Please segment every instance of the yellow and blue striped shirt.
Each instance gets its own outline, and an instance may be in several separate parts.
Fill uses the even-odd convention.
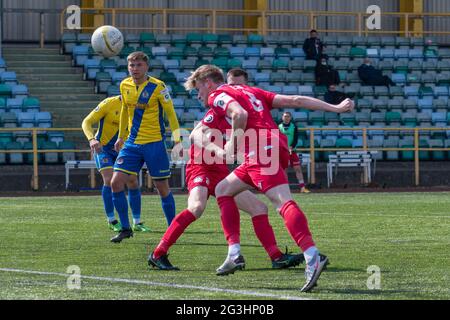
[[[120,116],[120,113],[122,105],[121,96],[114,96],[103,100],[82,122],[82,128],[84,133],[88,140],[94,139],[94,138],[100,142],[102,146],[114,147],[114,143],[116,142],[118,136]],[[98,123],[98,130],[94,136],[94,132],[93,125]]]
[[[172,133],[175,133],[174,138],[176,142],[180,141],[179,132],[179,124],[168,89],[163,82],[150,76],[143,84],[137,86],[134,82],[131,76],[121,81],[120,90],[122,97],[122,107],[120,121],[119,137],[124,139],[126,134],[126,128],[128,127],[130,133],[127,141],[137,144],[145,144],[162,140],[165,134],[164,115],[167,116]]]

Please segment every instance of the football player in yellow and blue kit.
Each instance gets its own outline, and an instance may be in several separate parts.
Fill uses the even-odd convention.
[[[133,233],[129,225],[126,198],[123,190],[129,175],[137,175],[145,162],[161,198],[162,208],[169,226],[175,215],[175,202],[172,194],[169,189],[170,165],[165,145],[165,137],[164,116],[167,118],[176,143],[180,142],[179,131],[179,125],[170,95],[168,90],[163,82],[147,75],[149,64],[149,58],[145,53],[138,51],[130,54],[127,58],[130,77],[123,80],[120,85],[120,89],[122,97],[122,105],[118,138],[114,148],[119,154],[114,166],[114,172],[112,181],[113,201],[120,218],[123,230],[115,237],[110,240],[114,242],[120,242],[125,238],[131,237]],[[125,142],[127,127],[129,131],[129,135]]]
[[[110,229],[119,232],[121,229],[121,224],[115,219],[114,208],[112,197],[111,182],[113,174],[113,167],[118,154],[114,149],[114,144],[117,139],[119,128],[120,115],[122,103],[121,96],[114,96],[103,100],[82,122],[82,128],[88,140],[93,153],[97,168],[102,175],[103,181],[102,196],[106,215],[108,219]],[[140,221],[141,209],[141,196],[139,188],[138,181],[136,176],[131,176],[127,182],[129,197],[129,202],[132,212],[134,225],[133,228],[136,231],[151,231]],[[98,124],[98,131],[94,134],[93,125]]]

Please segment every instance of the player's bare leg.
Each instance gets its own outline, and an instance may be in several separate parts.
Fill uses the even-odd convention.
[[[294,172],[295,170],[296,177],[299,183],[300,191],[302,193],[310,193],[310,190],[307,189],[305,185],[304,177],[300,165],[295,165],[294,167],[293,165]]]

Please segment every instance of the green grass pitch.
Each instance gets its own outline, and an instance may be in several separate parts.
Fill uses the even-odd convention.
[[[107,228],[101,197],[54,197],[0,198],[0,299],[282,299],[286,298],[315,299],[450,299],[450,192],[436,193],[358,193],[294,195],[308,217],[311,230],[320,250],[329,256],[331,263],[319,280],[319,286],[310,294],[298,292],[304,281],[303,266],[286,270],[272,270],[270,261],[254,234],[251,221],[246,214],[242,213],[241,232],[242,252],[246,259],[246,269],[226,277],[217,277],[214,272],[226,256],[227,248],[221,228],[217,205],[212,197],[202,218],[191,225],[170,252],[170,261],[182,270],[177,272],[166,272],[148,268],[146,261],[149,249],[158,243],[166,227],[158,196],[143,196],[142,218],[152,229],[151,233],[135,233],[134,237],[116,245],[108,241],[115,234]],[[286,230],[280,216],[272,209],[269,214],[280,248],[288,246],[291,251],[298,251]],[[69,290],[67,286],[67,268],[72,265],[80,266],[81,274],[80,290]],[[367,285],[370,275],[367,270],[372,264],[380,268],[380,289],[370,290]],[[177,211],[183,210],[186,205],[187,195],[176,196]]]

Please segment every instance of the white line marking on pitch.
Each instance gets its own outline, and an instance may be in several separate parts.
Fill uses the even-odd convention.
[[[163,283],[148,281],[132,279],[128,279],[105,277],[90,276],[80,275],[80,278],[87,279],[119,283],[135,284],[153,286],[174,288],[185,289],[192,289],[206,291],[237,294],[251,296],[269,298],[283,299],[288,300],[312,300],[307,298],[292,296],[280,295],[268,293],[259,292],[255,291],[239,290],[228,289],[209,287],[168,283]],[[59,276],[67,278],[71,275],[66,273],[47,272],[27,270],[4,268],[0,268],[0,271],[5,272],[18,273],[25,274],[46,275]]]

